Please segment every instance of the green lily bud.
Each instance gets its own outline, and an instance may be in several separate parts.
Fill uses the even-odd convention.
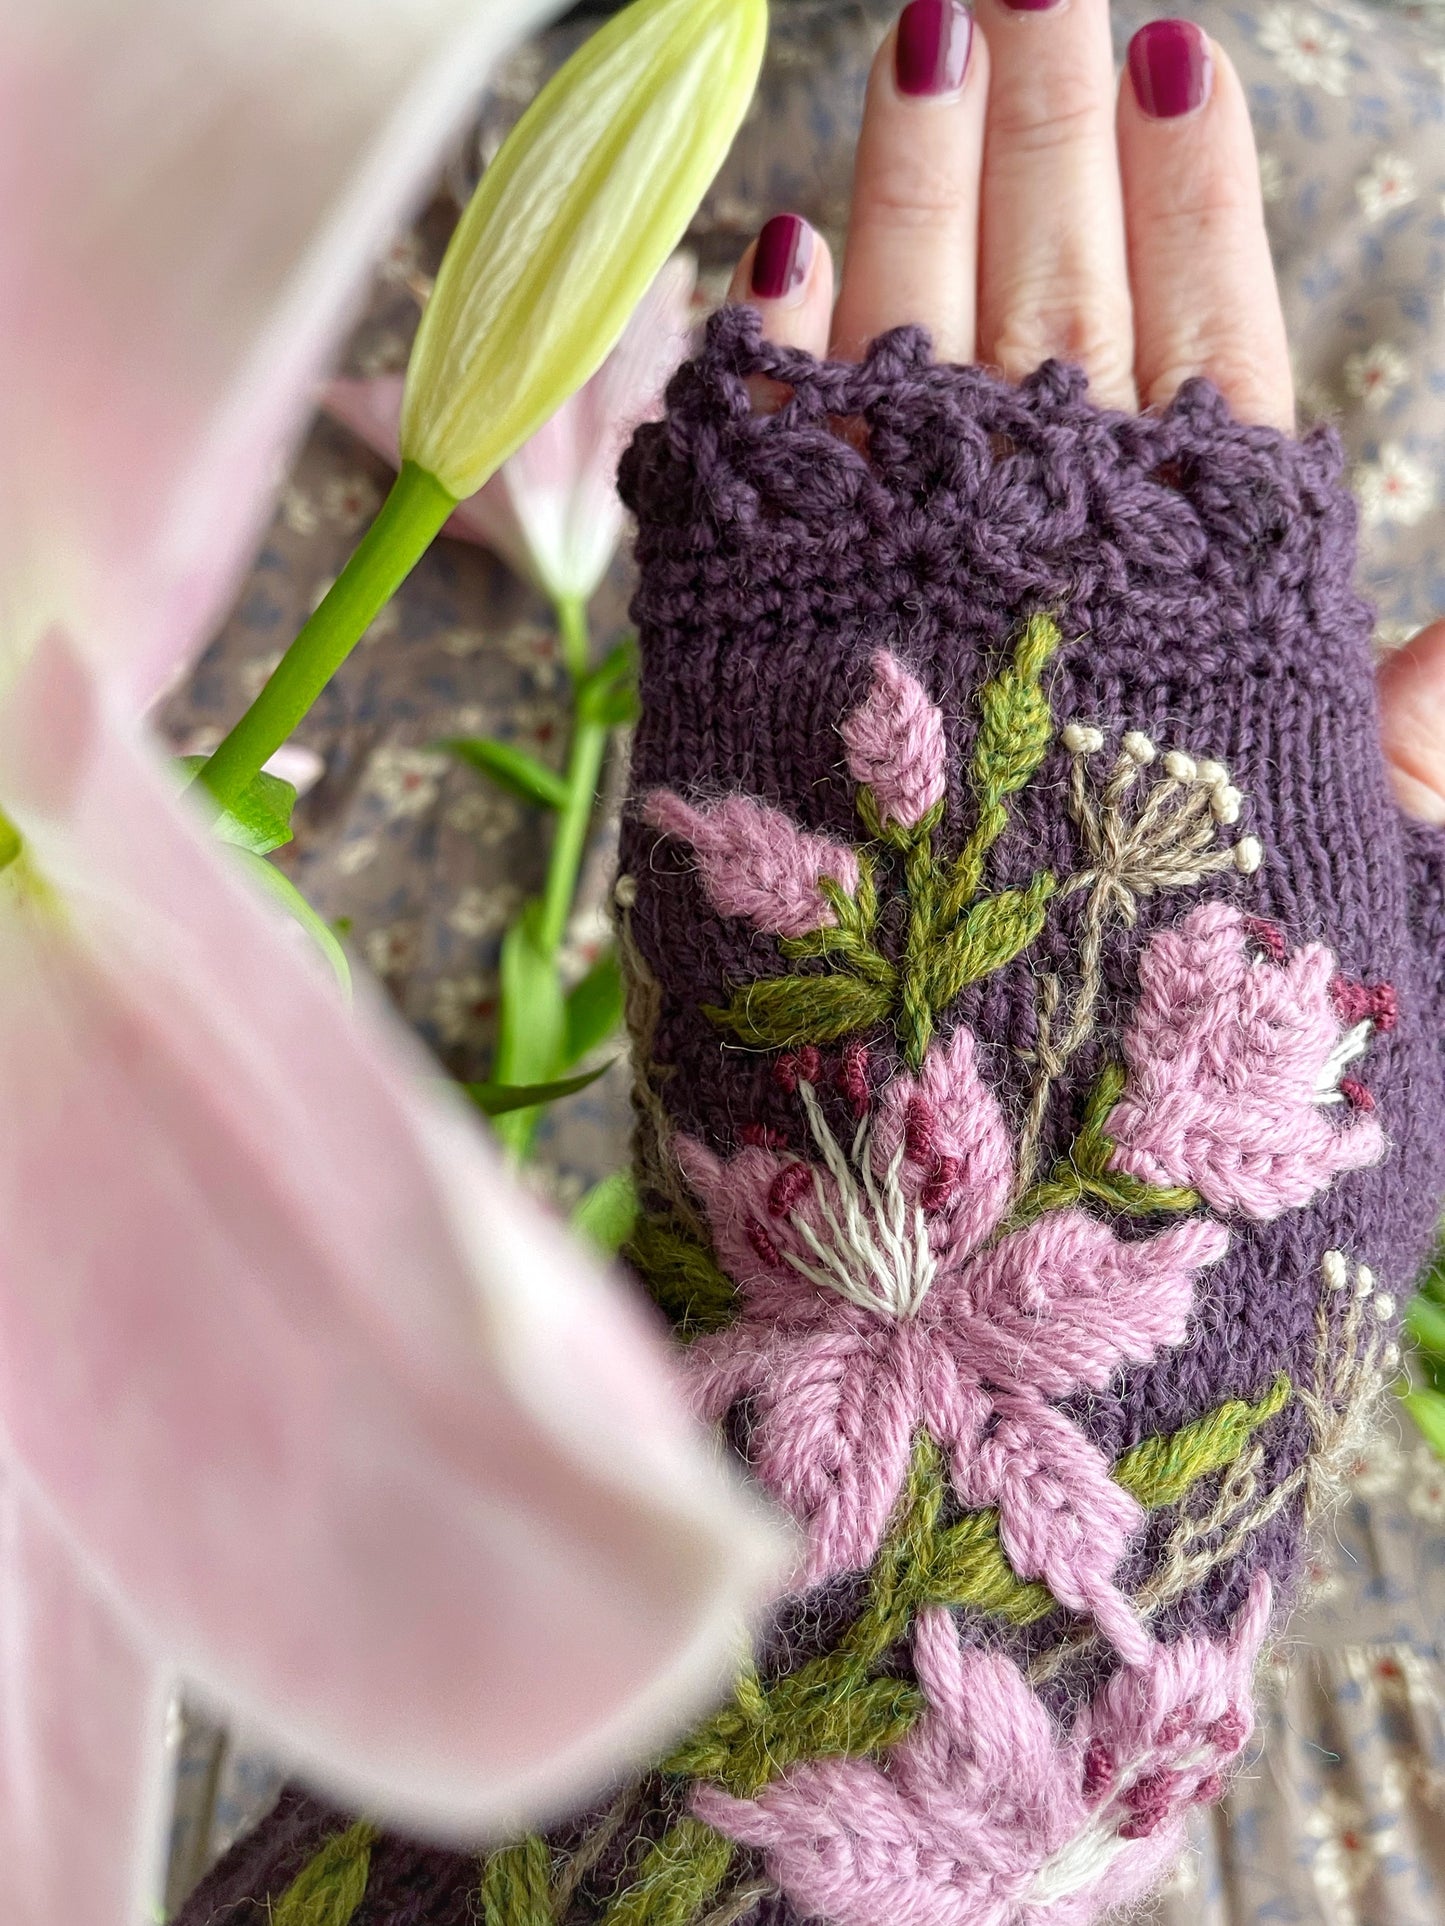
[[[766,42],[767,0],[636,0],[587,41],[538,96],[488,168],[451,242],[421,324],[409,367],[401,428],[401,454],[459,499],[471,495],[594,373],[618,340],[639,301],[680,240],[724,158],[752,98]]]

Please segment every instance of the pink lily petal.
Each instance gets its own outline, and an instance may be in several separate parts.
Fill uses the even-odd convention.
[[[372,261],[413,200],[500,50],[555,8],[552,0],[306,0],[228,0],[224,7],[179,0],[47,0],[43,6],[8,9],[0,71],[0,362],[26,374],[0,389],[0,443],[27,456],[9,465],[0,499],[0,575],[7,584],[7,648],[28,647],[58,618],[144,703],[198,650],[235,587],[290,441]]]
[[[874,681],[867,699],[840,725],[849,771],[857,783],[871,788],[882,823],[907,828],[918,824],[945,797],[947,748],[942,716],[915,676],[884,648],[873,656]]]
[[[741,795],[729,795],[697,808],[668,790],[657,789],[644,798],[642,816],[652,827],[691,846],[709,899],[723,915],[742,917],[764,931],[794,938],[837,924],[837,915],[819,886],[827,879],[852,896],[860,885],[856,852],[824,836],[800,829],[786,814]]]
[[[506,1825],[574,1798],[622,1756],[647,1753],[717,1686],[737,1620],[756,1596],[778,1545],[743,1498],[723,1486],[666,1391],[666,1351],[637,1311],[512,1191],[471,1122],[420,1092],[423,1067],[366,1008],[352,1019],[311,957],[221,868],[222,854],[178,812],[171,787],[114,726],[81,660],[52,637],[0,710],[0,769],[27,854],[0,877],[0,1075],[10,1127],[0,1161],[0,1404],[7,1440],[70,1531],[185,1671],[269,1729],[312,1773],[353,1801],[445,1829]]]
[[[162,1886],[160,1854],[166,1793],[159,1740],[168,1696],[163,1681],[34,1495],[0,1469],[0,1914],[8,1926],[121,1926],[151,1918]]]
[[[918,1076],[898,1075],[884,1089],[873,1137],[873,1169],[881,1179],[902,1149],[897,1179],[908,1202],[921,1204],[930,1216],[930,1238],[938,1257],[958,1263],[992,1233],[1004,1215],[1014,1180],[1013,1143],[996,1098],[978,1073],[973,1033],[961,1024],[947,1045],[931,1047]]]

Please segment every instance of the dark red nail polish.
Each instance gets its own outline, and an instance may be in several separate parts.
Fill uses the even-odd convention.
[[[794,214],[781,214],[771,218],[761,230],[755,251],[751,280],[753,293],[761,299],[778,300],[797,291],[807,278],[813,251],[813,232],[807,222]]]
[[[896,40],[896,78],[899,91],[908,96],[939,96],[959,91],[967,70],[973,32],[972,16],[960,0],[910,0],[899,18]]]
[[[1128,67],[1136,99],[1145,115],[1159,120],[1181,116],[1199,108],[1209,96],[1212,79],[1212,63],[1207,36],[1190,21],[1163,20],[1148,23],[1133,36],[1128,49]]]

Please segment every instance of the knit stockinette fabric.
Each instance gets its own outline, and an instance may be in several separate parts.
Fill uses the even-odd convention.
[[[1367,611],[1352,592],[1354,518],[1335,441],[1238,425],[1210,386],[1192,382],[1160,417],[1095,410],[1079,374],[1051,364],[1020,386],[932,362],[922,333],[900,329],[848,366],[766,346],[750,310],[725,310],[623,462],[623,493],[637,515],[643,695],[617,897],[637,1070],[639,1225],[629,1255],[678,1329],[684,1381],[800,1529],[799,1570],[733,1700],[636,1784],[563,1830],[478,1857],[410,1847],[296,1796],[192,1900],[188,1926],[248,1898],[309,1926],[485,1919],[487,1926],[1024,1926],[1079,1926],[1150,1890],[1179,1851],[1187,1809],[1215,1798],[1250,1740],[1253,1668],[1292,1598],[1303,1546],[1392,1371],[1394,1317],[1429,1243],[1444,1187],[1445,841],[1397,816],[1378,743]],[[785,385],[779,412],[756,412],[757,376]]]

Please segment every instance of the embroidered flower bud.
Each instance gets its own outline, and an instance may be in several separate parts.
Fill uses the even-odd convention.
[[[1156,935],[1139,963],[1143,993],[1124,1044],[1129,1071],[1127,1087],[1106,1128],[1116,1147],[1113,1166],[1148,1182],[1194,1188],[1215,1208],[1265,1220],[1306,1204],[1340,1172],[1372,1164],[1382,1156],[1385,1142],[1378,1120],[1358,1109],[1342,1129],[1333,1120],[1341,1072],[1368,1045],[1370,1025],[1346,1031],[1337,1007],[1335,960],[1322,945],[1310,945],[1278,965],[1251,945],[1251,922],[1227,904],[1211,903],[1194,910],[1179,928]]]
[[[401,431],[401,455],[434,477],[456,499],[468,498],[598,369],[686,228],[729,147],[753,94],[767,33],[767,0],[637,0],[592,36],[538,96],[488,168],[452,240],[422,321],[408,372]]]
[[[851,896],[860,883],[857,859],[853,849],[801,829],[782,813],[738,794],[698,808],[668,790],[655,790],[646,799],[642,814],[650,825],[691,845],[708,898],[722,914],[745,918],[760,930],[794,938],[836,924],[837,916],[820,885],[828,879]]]
[[[901,828],[913,827],[944,799],[946,788],[946,744],[942,716],[916,679],[887,650],[880,650],[873,659],[874,683],[865,703],[842,723],[840,731],[847,749],[847,767],[856,782],[871,788],[881,822]]]

